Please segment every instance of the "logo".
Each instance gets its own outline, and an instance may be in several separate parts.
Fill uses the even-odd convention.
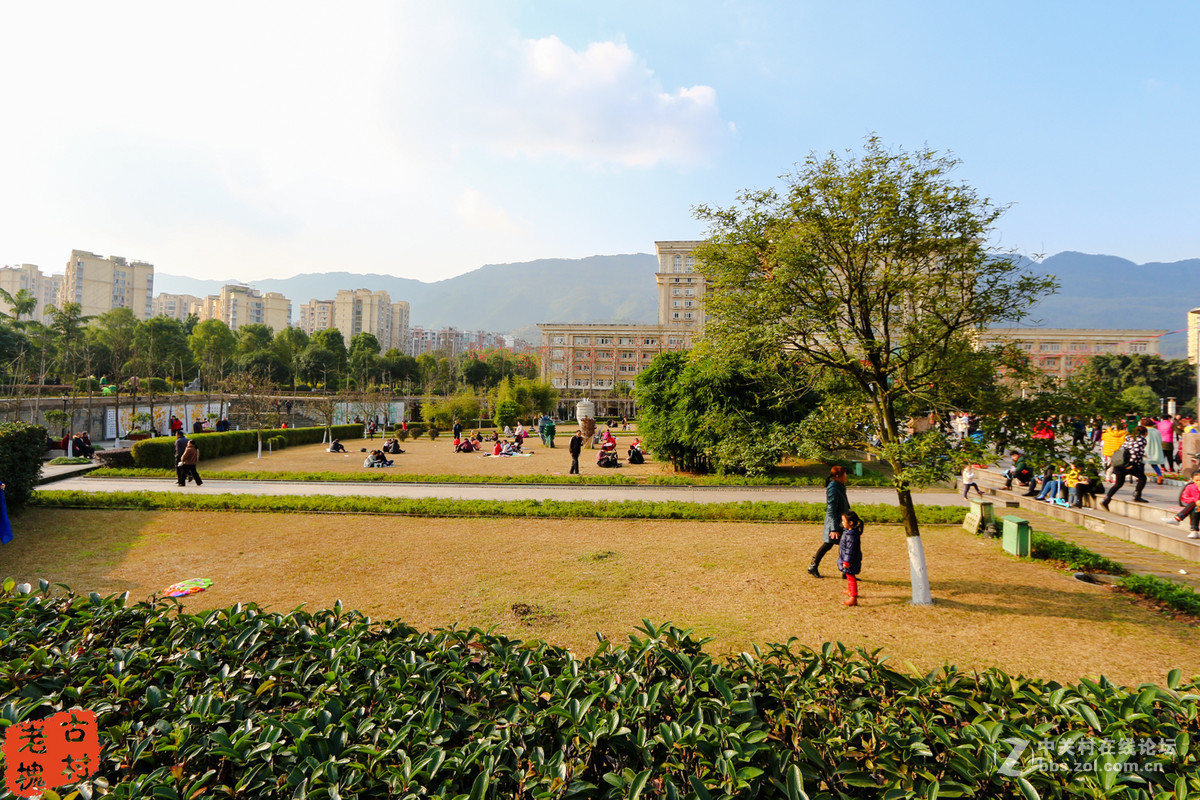
[[[9,792],[18,797],[39,797],[45,790],[85,780],[98,770],[99,748],[95,712],[82,710],[62,711],[44,719],[13,724],[7,728],[3,750],[5,758],[5,785]]]

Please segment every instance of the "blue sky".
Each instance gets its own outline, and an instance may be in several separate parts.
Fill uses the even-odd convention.
[[[694,205],[731,205],[740,189],[771,186],[811,151],[854,149],[873,131],[892,147],[949,150],[964,162],[956,176],[1009,209],[992,244],[1032,255],[1071,250],[1118,255],[1140,263],[1199,257],[1200,179],[1200,3],[892,2],[581,3],[488,1],[442,3],[6,3],[0,9],[0,262],[61,271],[72,248],[149,260],[164,273],[247,281],[323,271],[376,272],[433,281],[492,263],[653,250],[653,240],[702,237]]]

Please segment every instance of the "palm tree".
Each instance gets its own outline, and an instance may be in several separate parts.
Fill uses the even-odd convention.
[[[6,290],[0,288],[0,300],[8,304],[10,311],[6,312],[0,311],[0,318],[12,320],[15,325],[19,326],[22,315],[32,315],[37,305],[37,298],[27,289],[21,288],[15,296]]]

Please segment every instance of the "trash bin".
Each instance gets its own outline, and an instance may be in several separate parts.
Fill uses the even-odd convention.
[[[1029,522],[1018,517],[1012,515],[1003,517],[1002,547],[1006,551],[1016,556],[1023,557],[1029,557],[1031,550],[1031,527]]]

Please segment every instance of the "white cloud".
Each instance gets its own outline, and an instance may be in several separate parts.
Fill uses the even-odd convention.
[[[494,204],[479,190],[472,188],[466,188],[454,203],[455,212],[460,220],[472,230],[489,233],[514,234],[519,232],[517,227],[502,208]]]

